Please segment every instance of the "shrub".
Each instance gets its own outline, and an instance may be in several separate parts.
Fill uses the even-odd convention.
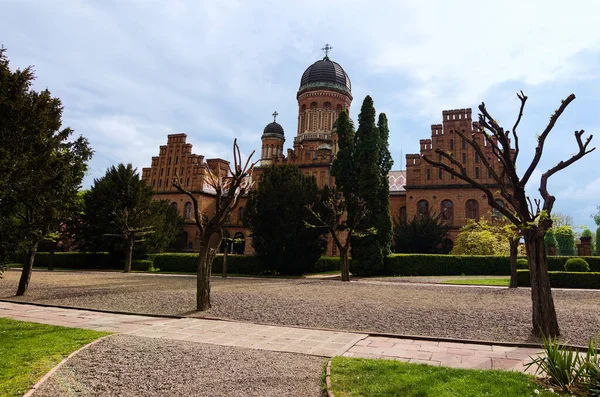
[[[132,265],[132,270],[141,271],[155,271],[152,260],[132,260],[131,267]]]
[[[72,252],[55,252],[53,259],[53,264],[55,268],[79,269],[92,269],[115,270],[123,270],[118,259],[106,252],[98,253]],[[37,267],[48,267],[50,253],[44,252],[40,252],[35,255],[34,266]]]
[[[524,258],[521,258],[517,259],[517,269],[528,269],[528,260]]]
[[[566,261],[566,262],[564,266],[564,270],[568,272],[588,272],[590,271],[590,267],[589,265],[584,259],[580,258],[571,258]]]
[[[549,256],[549,247],[550,245],[554,245],[555,250],[555,254],[559,254],[559,247],[554,233],[554,229],[550,228],[546,233],[544,237],[544,244],[547,256],[548,254]]]
[[[554,234],[558,243],[558,248],[560,256],[571,256],[575,255],[575,250],[574,233],[572,229],[568,226],[561,226],[554,229]]]
[[[321,257],[316,261],[313,271],[314,273],[327,272],[331,271],[340,270],[340,257]]]
[[[555,288],[571,288],[594,289],[600,289],[600,272],[589,272],[585,273],[579,272],[550,271],[549,274],[551,286]],[[530,276],[528,270],[517,270],[517,282],[518,286],[530,287]]]
[[[475,256],[412,254],[392,254],[386,258],[384,271],[385,275],[402,276],[430,276],[453,275],[510,275],[510,261],[508,256]]]
[[[179,272],[196,273],[197,269],[198,257],[198,253],[162,253],[148,256],[153,258],[154,267],[159,268],[164,272]],[[260,259],[254,256],[240,255],[228,255],[228,273],[246,274],[253,275],[258,275],[265,274],[266,270],[264,265]],[[223,256],[222,253],[215,256],[212,266],[213,273],[222,273]]]

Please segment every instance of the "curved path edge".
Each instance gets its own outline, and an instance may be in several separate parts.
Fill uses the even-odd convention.
[[[42,377],[39,381],[34,384],[28,392],[23,395],[23,397],[31,397],[37,390],[39,388],[57,371],[69,360],[82,351],[99,342],[113,336],[117,334],[112,334],[101,337],[83,346],[75,351],[71,353],[65,358],[61,361]]]
[[[37,322],[55,325],[120,333],[136,336],[169,340],[177,340],[253,349],[303,354],[324,357],[342,356],[347,357],[393,359],[407,362],[459,368],[486,369],[500,369],[525,371],[526,363],[533,356],[540,355],[539,345],[524,347],[504,344],[446,340],[439,338],[418,338],[378,335],[340,331],[257,324],[251,323],[186,317],[182,318],[147,316],[136,314],[119,314],[85,310],[0,301],[0,317],[7,317],[19,320]]]

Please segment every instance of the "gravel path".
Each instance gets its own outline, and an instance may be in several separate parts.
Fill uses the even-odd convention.
[[[34,393],[34,397],[91,396],[185,396],[216,397],[321,396],[321,378],[324,362],[323,358],[290,353],[271,352],[182,341],[172,341],[122,335],[118,335],[106,339],[77,354],[55,373]]]
[[[26,296],[17,300],[79,307],[126,311],[152,314],[172,314],[219,317],[244,321],[371,332],[381,332],[494,341],[512,341],[539,342],[531,337],[531,306],[530,289],[520,289],[413,285],[389,283],[379,284],[364,282],[343,283],[339,281],[296,279],[212,279],[212,309],[201,314],[195,312],[195,277],[173,277],[156,275],[88,272],[48,272],[36,271],[32,276],[30,288]],[[600,330],[600,291],[557,291],[554,296],[563,339],[575,344],[586,345],[588,338]],[[0,298],[13,298],[19,275],[18,271],[8,271],[0,282]]]

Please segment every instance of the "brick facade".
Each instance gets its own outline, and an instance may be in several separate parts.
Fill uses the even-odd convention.
[[[420,158],[424,155],[436,159],[435,148],[441,148],[450,152],[465,165],[470,175],[484,184],[494,187],[492,179],[473,149],[456,134],[457,130],[474,137],[481,145],[488,160],[492,158],[490,145],[486,142],[478,124],[472,121],[471,108],[442,111],[442,124],[431,125],[431,138],[420,140],[420,154],[406,154],[406,171],[391,171],[389,175],[391,216],[397,220],[401,216],[412,220],[425,206],[436,213],[441,213],[452,225],[449,240],[444,243],[450,248],[460,228],[465,225],[467,217],[492,219],[493,212],[482,192],[446,173],[432,167]],[[319,187],[335,184],[331,174],[331,165],[337,151],[337,135],[335,131],[335,121],[342,110],[349,110],[352,100],[350,92],[326,85],[312,84],[308,89],[302,86],[297,95],[298,105],[298,123],[292,149],[288,148],[285,155],[283,129],[275,121],[266,127],[262,138],[261,161],[252,178],[257,182],[263,167],[273,164],[293,164],[298,166],[304,174],[314,176]],[[177,249],[192,250],[198,248],[195,225],[191,217],[190,203],[185,195],[179,194],[169,182],[176,174],[185,188],[196,194],[203,211],[214,211],[214,196],[205,181],[208,166],[218,175],[227,176],[228,162],[222,159],[210,159],[204,160],[204,156],[192,154],[192,145],[187,143],[185,134],[168,135],[167,145],[160,146],[159,155],[152,158],[151,167],[143,169],[142,178],[156,190],[155,199],[168,199],[175,205],[186,220],[185,232]],[[238,244],[234,250],[248,254],[253,253],[248,230],[243,227],[241,218],[246,202],[244,197],[226,227],[231,237],[236,235],[245,237],[245,244]],[[330,238],[327,255],[338,255]]]

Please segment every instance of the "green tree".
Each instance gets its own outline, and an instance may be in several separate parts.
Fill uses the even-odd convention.
[[[33,263],[39,242],[51,232],[56,230],[61,221],[72,215],[75,200],[92,153],[87,140],[81,136],[73,139],[71,129],[62,127],[62,105],[60,99],[52,97],[48,89],[38,92],[30,88],[35,77],[31,67],[11,72],[4,48],[0,50],[0,137],[0,214],[3,224],[11,227],[7,229],[17,232],[6,236],[8,244],[21,247],[25,253],[25,260],[17,292],[19,296],[26,292],[31,275]]]
[[[86,230],[85,234],[90,240],[89,245],[97,248],[108,247],[115,249],[123,249],[125,253],[125,263],[124,272],[131,272],[131,262],[135,244],[149,241],[150,250],[159,250],[165,247],[177,237],[181,232],[183,221],[178,214],[174,214],[168,202],[154,202],[152,198],[153,194],[152,188],[141,179],[135,168],[130,164],[119,164],[108,169],[103,177],[94,180],[94,184],[88,193],[84,195],[85,211],[83,218]],[[110,244],[115,237],[119,239],[117,244]]]
[[[367,96],[364,100],[358,118],[358,128],[355,135],[354,144],[354,157],[357,181],[357,197],[365,202],[366,214],[362,221],[364,229],[375,228],[375,233],[353,237],[351,242],[352,258],[351,265],[353,274],[368,275],[381,274],[383,267],[383,259],[389,254],[392,237],[392,227],[390,215],[388,172],[393,164],[389,153],[387,139],[389,133],[385,113],[379,116],[379,128],[375,122],[376,113],[371,97]]]
[[[472,133],[465,133],[456,129],[455,133],[474,150],[493,181],[493,187],[488,184],[483,184],[471,175],[467,168],[449,152],[437,147],[434,151],[441,159],[435,160],[426,154],[422,157],[424,161],[468,183],[484,193],[490,206],[508,219],[523,235],[525,242],[531,279],[532,315],[532,329],[534,333],[541,333],[546,336],[556,336],[560,334],[551,288],[544,242],[544,235],[552,226],[552,211],[556,198],[550,194],[547,187],[549,178],[556,173],[563,170],[596,149],[589,147],[592,137],[582,140],[583,130],[575,131],[574,135],[578,151],[567,159],[560,162],[541,174],[539,191],[542,199],[532,201],[526,194],[525,187],[539,164],[542,156],[546,139],[567,107],[575,98],[574,94],[569,95],[552,115],[543,131],[538,135],[536,148],[531,162],[522,175],[518,174],[517,161],[520,150],[517,129],[522,118],[527,96],[519,91],[520,108],[517,118],[511,130],[504,130],[489,113],[484,103],[479,104],[479,128]],[[491,154],[483,149],[483,142],[490,145]],[[502,202],[496,201],[498,196],[502,197]]]
[[[546,233],[544,237],[544,244],[547,255],[549,255],[549,248],[552,244],[555,248],[555,253],[557,253],[559,248],[558,247],[558,243],[555,236],[554,229],[555,228],[550,228]]]
[[[455,255],[509,255],[510,251],[509,240],[504,230],[500,226],[491,225],[484,220],[476,221],[468,218],[466,225],[462,227],[454,243],[454,247],[451,253]]]
[[[412,220],[408,221],[403,221],[400,217],[395,221],[394,234],[394,252],[399,253],[419,253],[428,254],[439,253],[442,242],[447,236],[451,226],[446,222],[441,219],[441,214],[434,214],[429,211],[421,216],[414,216]]]
[[[273,270],[281,274],[301,274],[311,271],[314,265],[326,248],[326,241],[323,236],[327,232],[322,228],[306,227],[313,220],[309,207],[313,206],[320,193],[314,178],[303,174],[296,166],[288,165],[265,167],[258,187],[251,192],[249,197],[245,215],[251,229],[252,243],[257,256],[261,257],[268,269]]]
[[[568,226],[560,226],[554,228],[554,233],[556,240],[558,244],[558,249],[559,255],[564,256],[575,256],[575,250],[574,231]]]

